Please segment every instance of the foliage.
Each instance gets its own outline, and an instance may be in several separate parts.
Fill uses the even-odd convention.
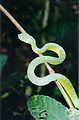
[[[31,113],[36,120],[41,120],[39,119],[48,120],[69,120],[67,114],[67,109],[61,104],[54,99],[51,98],[47,96],[40,95],[38,96],[34,96],[31,98],[30,99],[28,102],[28,107]]]
[[[32,96],[28,101],[28,108],[33,117],[37,120],[41,120],[39,119],[46,120],[79,120],[79,111],[78,111],[75,109],[69,109],[69,110],[59,102],[54,99],[51,98],[47,96],[41,95],[34,95],[36,96]]]

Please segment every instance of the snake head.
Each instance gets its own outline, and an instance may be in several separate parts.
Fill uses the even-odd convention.
[[[22,41],[29,44],[32,44],[34,40],[34,38],[25,32],[24,33],[18,34],[18,38]]]

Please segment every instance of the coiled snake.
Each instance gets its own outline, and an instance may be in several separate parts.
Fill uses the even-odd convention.
[[[57,73],[48,75],[44,77],[37,77],[34,72],[36,67],[40,64],[48,62],[47,63],[53,64],[51,65],[56,65],[62,63],[64,60],[66,56],[65,52],[63,48],[57,44],[53,43],[49,43],[45,44],[42,48],[38,48],[36,45],[36,42],[34,38],[28,34],[26,33],[22,33],[18,35],[18,38],[22,41],[31,45],[33,51],[39,55],[40,55],[40,56],[36,58],[29,64],[27,72],[28,77],[32,83],[39,86],[43,86],[48,84],[53,81],[58,81],[59,85],[60,84],[68,98],[71,102],[72,105],[70,106],[77,109],[79,109],[79,100],[73,87],[71,83],[68,78],[61,74]],[[59,57],[45,56],[41,55],[46,51],[48,51],[46,50],[55,52],[58,56]]]

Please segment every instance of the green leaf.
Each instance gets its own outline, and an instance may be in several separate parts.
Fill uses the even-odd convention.
[[[0,54],[0,69],[2,70],[7,61],[8,57],[8,56],[4,54]]]
[[[70,119],[71,120],[79,120],[79,110],[75,109],[69,109],[68,111],[68,115]]]
[[[39,119],[44,120],[70,120],[68,117],[68,110],[67,112],[68,109],[60,103],[56,101],[56,100],[51,98],[47,96],[40,95],[36,95],[32,97],[28,100],[27,104],[28,106],[28,108],[29,110],[32,115],[36,120],[41,120]]]

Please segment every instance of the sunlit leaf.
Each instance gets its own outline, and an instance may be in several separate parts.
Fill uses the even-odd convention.
[[[60,103],[56,101],[56,100],[51,98],[47,96],[40,95],[36,95],[32,97],[28,100],[27,106],[28,104],[28,108],[33,117],[37,120],[41,120],[39,119],[46,120],[69,120],[67,113],[67,108]]]

